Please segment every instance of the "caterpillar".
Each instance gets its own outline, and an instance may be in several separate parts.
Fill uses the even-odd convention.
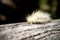
[[[42,10],[37,10],[39,11],[33,11],[32,14],[27,16],[26,18],[27,22],[31,24],[36,23],[42,23],[47,22],[51,20],[51,19],[50,15],[51,16],[49,13],[41,11]]]

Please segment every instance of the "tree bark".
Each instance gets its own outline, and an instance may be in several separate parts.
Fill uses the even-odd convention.
[[[56,19],[58,20],[53,20],[50,22],[42,24],[28,24],[27,22],[15,23],[10,24],[0,25],[0,40],[60,40],[60,19]]]

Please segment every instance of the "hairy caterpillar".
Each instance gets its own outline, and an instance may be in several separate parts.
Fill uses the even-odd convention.
[[[50,14],[47,13],[40,10],[36,11],[37,12],[33,11],[32,14],[27,16],[26,18],[28,23],[32,24],[35,23],[42,23],[47,22],[51,20]]]

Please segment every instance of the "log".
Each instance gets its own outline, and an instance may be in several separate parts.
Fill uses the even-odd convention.
[[[51,22],[40,24],[29,24],[26,22],[22,22],[9,24],[0,25],[0,40],[60,40],[60,19],[54,19],[56,20],[51,20]]]

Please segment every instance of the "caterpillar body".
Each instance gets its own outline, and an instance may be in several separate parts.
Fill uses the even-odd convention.
[[[29,14],[26,18],[28,23],[32,24],[33,23],[43,23],[47,22],[51,20],[51,16],[50,18],[51,15],[47,13],[40,10],[39,10],[35,12],[33,12],[30,16]]]

